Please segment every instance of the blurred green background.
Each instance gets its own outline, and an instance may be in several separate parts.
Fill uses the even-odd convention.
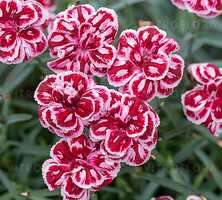
[[[222,200],[222,140],[213,138],[203,126],[196,126],[187,121],[182,112],[180,97],[183,92],[194,85],[185,72],[183,81],[171,97],[163,100],[155,100],[152,105],[160,115],[161,123],[159,130],[159,139],[157,147],[153,154],[153,159],[141,167],[123,167],[119,175],[112,184],[93,196],[93,200],[149,200],[154,196],[165,194],[171,195],[177,200],[184,200],[189,194],[200,194],[211,200]],[[59,191],[49,192],[43,182],[41,174],[41,166],[43,161],[48,158],[50,148],[58,139],[46,130],[40,127],[37,116],[37,106],[33,99],[33,93],[39,82],[50,72],[45,65],[49,57],[48,52],[29,63],[24,63],[17,66],[7,66],[0,63],[0,191],[0,200],[40,200],[61,199]],[[119,16],[120,29],[119,33],[124,29],[133,28],[137,29],[139,20],[150,21],[166,31],[168,35],[177,39],[181,46],[180,54],[185,58],[186,66],[194,62],[211,62],[222,66],[222,17],[210,20],[205,20],[187,12],[179,10],[173,6],[169,0],[87,0],[79,3],[89,3],[97,8],[103,6],[115,9]],[[57,0],[58,8],[57,12],[61,11],[71,4],[71,0]],[[103,79],[99,82],[106,83]]]

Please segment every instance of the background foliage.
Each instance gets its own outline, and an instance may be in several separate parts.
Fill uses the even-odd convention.
[[[188,122],[182,112],[180,101],[180,95],[186,90],[192,87],[193,83],[185,73],[183,81],[172,97],[165,100],[155,100],[152,104],[161,116],[161,125],[159,131],[159,142],[151,160],[142,167],[135,168],[131,167],[123,167],[121,173],[111,186],[93,196],[94,200],[148,200],[153,196],[164,194],[169,194],[179,200],[183,200],[190,194],[200,194],[211,200],[222,200],[222,140],[211,137],[207,130],[201,126],[196,126]],[[44,184],[41,175],[41,166],[43,161],[48,158],[50,147],[59,139],[40,127],[37,117],[37,106],[33,99],[33,93],[40,80],[50,72],[46,67],[46,63],[49,57],[47,53],[29,63],[24,63],[18,66],[7,66],[0,63],[0,190],[0,200],[39,200],[60,199],[58,191],[50,193]],[[170,36],[177,38],[181,45],[181,53],[185,59],[187,65],[193,62],[212,62],[222,67],[222,16],[212,20],[204,20],[189,13],[181,11],[172,6],[169,0],[90,0],[86,1],[82,0],[81,3],[89,3],[97,7],[105,6],[116,10],[119,16],[120,29],[137,28],[139,20],[150,21],[167,31]],[[58,0],[58,11],[65,9],[72,0]]]

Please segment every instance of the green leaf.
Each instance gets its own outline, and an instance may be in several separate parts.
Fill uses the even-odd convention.
[[[26,64],[22,64],[14,67],[14,68],[10,73],[5,80],[4,85],[3,83],[3,88],[6,93],[10,93],[12,91],[19,85],[30,75],[34,68],[30,63]]]
[[[28,121],[28,120],[32,119],[32,115],[28,114],[11,114],[13,115],[9,115],[6,120],[6,122],[8,125],[20,122]]]
[[[208,129],[205,128],[205,127],[197,125],[193,125],[193,129],[199,133],[201,133],[204,137],[205,138],[210,142],[217,145],[217,139],[216,138],[212,136]]]
[[[188,157],[194,153],[196,149],[198,149],[207,144],[207,140],[206,142],[205,139],[198,139],[196,140],[195,140],[191,142],[180,150],[176,155],[175,157],[175,161],[178,163],[185,161]]]
[[[199,150],[198,150],[195,152],[198,158],[202,161],[205,166],[212,174],[213,178],[217,184],[220,189],[222,190],[222,175],[215,165],[212,161],[203,151]]]
[[[220,48],[222,48],[222,46],[221,33],[213,32],[201,32],[201,33],[195,36],[196,37],[193,43],[192,53],[193,52],[194,52],[201,48],[204,45],[208,45]]]
[[[2,170],[0,170],[0,183],[1,181],[3,185],[7,190],[8,192],[13,193],[15,192],[15,190],[14,186]]]
[[[144,200],[151,199],[153,196],[154,192],[158,189],[159,185],[159,184],[152,182],[148,184],[144,187],[144,188],[142,192],[139,193],[141,194],[136,195],[135,199],[138,200]],[[160,176],[164,176],[164,174],[165,174],[163,170],[161,170],[161,171],[157,173],[158,178]]]
[[[197,191],[191,187],[192,186],[182,184],[177,182],[175,182],[167,178],[163,177],[159,177],[151,174],[146,173],[142,175],[134,175],[135,178],[137,178],[150,181],[154,183],[158,184],[162,186],[186,195],[188,196],[189,195],[194,193],[198,193],[198,191]]]

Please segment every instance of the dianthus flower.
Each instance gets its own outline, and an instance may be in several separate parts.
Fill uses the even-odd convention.
[[[30,60],[44,52],[47,46],[47,40],[45,36],[39,27],[46,21],[47,15],[44,9],[38,2],[29,0],[25,1],[21,0],[1,0],[0,3],[0,61],[7,64],[17,64],[26,61]]]
[[[90,136],[93,141],[101,141],[101,148],[102,152],[108,156],[112,160],[118,160],[127,163],[128,165],[137,166],[144,164],[150,157],[151,153],[155,146],[157,141],[157,128],[159,125],[159,119],[157,115],[148,104],[141,100],[135,97],[130,96],[121,94],[113,90],[109,93],[111,93],[111,99],[109,107],[105,116],[101,118],[97,121],[91,124],[90,129]]]
[[[192,13],[194,13],[199,16],[201,17],[208,18],[212,18],[222,14],[222,1],[220,0],[171,0],[174,5],[183,10],[187,10]]]
[[[90,121],[99,117],[104,108],[103,107],[109,98],[108,89],[102,86],[96,86],[94,81],[84,74],[80,72],[65,72],[55,75],[51,75],[46,77],[39,85],[35,92],[35,99],[39,105],[39,118],[41,123],[43,127],[48,128],[52,132],[56,134],[61,137],[77,137],[82,134],[85,124],[89,123]]]
[[[61,193],[64,200],[90,200],[90,193],[95,191],[104,186],[108,185],[116,177],[118,172],[120,168],[120,163],[108,162],[106,158],[100,151],[95,144],[90,141],[86,136],[83,135],[77,138],[66,140],[61,139],[57,144],[52,147],[50,155],[52,157],[46,161],[43,165],[42,171],[45,183],[46,183],[50,191],[61,188]]]
[[[222,130],[222,71],[216,66],[212,64],[204,63],[194,64],[189,66],[189,71],[192,77],[197,81],[198,85],[191,90],[188,91],[182,95],[182,102],[185,114],[190,121],[196,124],[200,124],[204,123],[204,124],[210,131],[213,135],[217,136]]]
[[[49,68],[55,72],[68,71],[66,70],[76,71],[80,71],[87,74],[99,76],[103,76],[107,73],[107,68],[113,64],[116,55],[116,51],[115,47],[111,45],[117,33],[118,27],[118,21],[116,13],[112,10],[105,8],[101,8],[95,11],[93,7],[86,4],[87,5],[72,6],[63,12],[58,14],[57,18],[54,22],[52,31],[50,31],[49,40],[49,47],[51,56],[56,59],[48,63]]]
[[[167,37],[165,32],[159,29],[155,26],[140,27],[138,31],[131,30],[127,30],[122,33],[119,40],[117,54],[117,58],[112,66],[108,69],[108,79],[110,84],[117,87],[121,87],[119,91],[126,92],[144,100],[151,100],[156,96],[161,98],[166,97],[172,94],[175,87],[180,83],[183,74],[184,62],[182,58],[174,53],[178,51],[179,47],[177,43],[174,39]]]

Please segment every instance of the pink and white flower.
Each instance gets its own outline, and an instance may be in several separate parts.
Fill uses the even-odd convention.
[[[151,152],[154,148],[156,144],[157,140],[157,128],[159,125],[159,119],[157,115],[148,104],[141,100],[131,96],[127,95],[123,95],[117,92],[111,91],[111,101],[110,106],[106,115],[94,123],[91,124],[90,129],[90,136],[93,141],[101,141],[101,149],[103,153],[107,155],[111,160],[117,160],[122,161],[128,164],[128,165],[137,166],[144,164],[150,158]]]
[[[47,17],[45,10],[38,2],[30,0],[25,1],[21,0],[1,0],[0,3],[0,62],[7,64],[16,64],[33,59],[44,52],[47,46],[47,40],[40,27],[44,24]]]
[[[52,132],[59,136],[68,138],[73,137],[77,137],[81,135],[84,129],[84,125],[98,118],[104,111],[104,107],[109,100],[109,93],[107,88],[102,86],[96,86],[94,81],[81,72],[67,72],[59,74],[47,76],[39,85],[35,92],[35,99],[39,105],[39,118],[41,123],[43,127],[48,128]]]
[[[118,21],[116,13],[112,10],[105,8],[101,8],[95,11],[93,7],[87,4],[85,5],[72,6],[63,12],[59,13],[53,25],[53,29],[48,37],[49,41],[49,47],[51,55],[55,60],[49,62],[48,67],[56,73],[63,71],[80,71],[84,73],[101,77],[107,73],[107,68],[112,65],[116,56],[116,51],[115,47],[111,45],[118,31]]]
[[[44,181],[47,185],[50,191],[61,188],[61,192],[64,200],[90,200],[90,193],[95,191],[100,188],[110,183],[116,177],[118,172],[120,168],[120,163],[108,162],[106,158],[98,149],[95,144],[91,142],[88,138],[83,135],[77,138],[66,140],[61,139],[57,144],[52,147],[50,155],[52,157],[46,161],[43,165],[42,171],[43,175]]]
[[[192,13],[194,13],[199,16],[201,17],[208,18],[212,18],[222,14],[222,1],[220,0],[171,0],[174,5],[183,10],[187,10]]]
[[[155,96],[162,98],[166,97],[172,94],[174,89],[180,82],[183,75],[184,61],[179,55],[173,54],[179,50],[179,46],[176,41],[172,38],[167,37],[166,33],[155,26],[145,26],[147,27],[142,27],[137,31],[131,30],[127,30],[122,33],[119,40],[118,47],[117,57],[113,65],[108,69],[108,77],[109,83],[116,87],[120,87],[120,91],[126,93],[126,92],[144,100],[152,100]]]
[[[182,96],[182,102],[185,114],[188,119],[192,122],[196,124],[204,124],[210,131],[213,135],[218,136],[222,129],[222,71],[218,67],[212,64],[205,63],[195,64],[189,66],[189,71],[191,75],[199,84],[191,90],[185,92]]]

